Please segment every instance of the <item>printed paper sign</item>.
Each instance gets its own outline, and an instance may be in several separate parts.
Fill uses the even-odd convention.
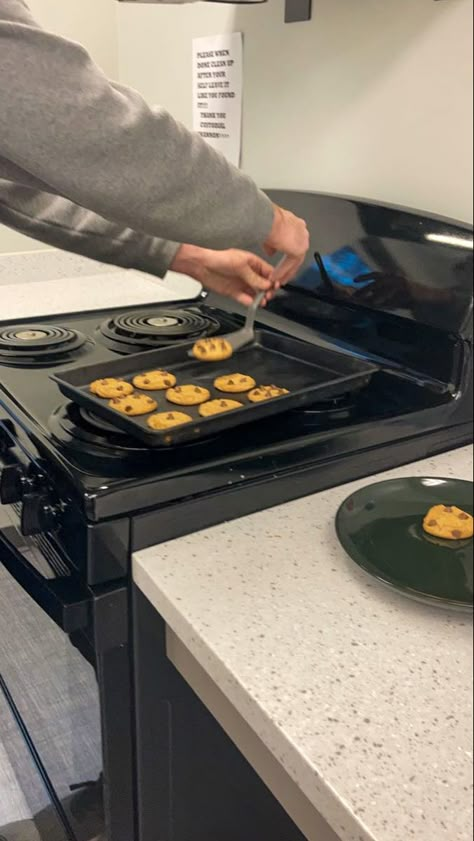
[[[241,159],[243,68],[243,43],[242,32],[193,39],[193,128],[211,145],[223,153],[234,165],[239,166]]]

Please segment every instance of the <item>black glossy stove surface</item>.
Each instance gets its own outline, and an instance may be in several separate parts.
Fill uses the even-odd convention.
[[[233,328],[235,322],[225,313],[216,318],[213,311],[207,307],[191,306],[187,308],[152,306],[139,311],[132,309],[110,313],[97,312],[30,321],[26,324],[0,324],[0,386],[17,407],[24,411],[38,428],[50,435],[49,419],[60,404],[65,402],[56,385],[50,379],[50,373],[70,366],[105,362],[122,354],[135,353],[175,342],[186,341],[188,336],[199,336]],[[110,338],[115,335],[119,337],[114,344]]]
[[[50,377],[51,372],[76,364],[97,363],[116,357],[118,351],[109,339],[111,322],[126,333],[127,346],[131,335],[144,326],[140,339],[146,346],[146,332],[151,329],[151,342],[182,340],[182,325],[187,321],[191,327],[214,332],[226,332],[241,323],[240,317],[208,306],[196,304],[183,313],[183,306],[150,307],[145,311],[132,309],[110,313],[93,313],[42,319],[42,324],[15,325],[15,332],[26,335],[25,344],[44,341],[45,328],[56,335],[71,335],[85,337],[73,351],[64,356],[41,357],[41,366],[20,367],[0,358],[0,409],[3,402],[8,413],[27,433],[41,454],[59,464],[81,495],[108,496],[124,492],[119,510],[132,510],[138,505],[161,503],[187,493],[220,488],[237,480],[267,474],[281,465],[290,465],[308,457],[312,446],[337,456],[337,437],[348,432],[351,442],[346,445],[354,450],[373,439],[368,430],[364,437],[357,431],[374,423],[438,406],[444,400],[415,386],[394,379],[388,374],[376,374],[369,389],[354,398],[342,398],[329,405],[320,405],[288,413],[268,423],[260,422],[246,427],[245,434],[232,430],[217,437],[172,449],[150,451],[132,439],[108,428],[104,422],[64,400]],[[395,432],[387,431],[387,438],[394,437]],[[137,352],[133,344],[128,350]],[[110,514],[116,510],[112,504]]]

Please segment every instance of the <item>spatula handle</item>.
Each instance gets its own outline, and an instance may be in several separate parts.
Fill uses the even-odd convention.
[[[265,297],[266,292],[260,292],[254,299],[252,303],[247,310],[247,314],[245,324],[245,329],[249,329],[252,330],[255,322],[257,312],[261,304]],[[275,271],[277,271],[283,265],[286,260],[286,254],[278,262]]]
[[[261,304],[265,297],[266,292],[262,292],[257,294],[252,303],[249,307],[247,311],[246,319],[245,324],[245,329],[253,330],[253,328],[256,317],[257,312]]]
[[[283,255],[279,260],[275,268],[274,272],[277,273],[284,265],[288,258],[288,256],[287,255]]]

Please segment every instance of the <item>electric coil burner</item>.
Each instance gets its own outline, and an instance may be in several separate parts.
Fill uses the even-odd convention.
[[[55,325],[39,324],[27,325],[23,324],[0,328],[0,363],[8,365],[26,367],[40,366],[58,361],[64,361],[85,345],[86,337],[76,330]]]
[[[162,347],[166,347],[175,342],[189,341],[216,334],[220,328],[220,322],[204,309],[191,308],[187,309],[162,308],[152,310],[123,313],[103,321],[100,327],[100,334],[106,341],[108,347],[123,353],[129,353]]]

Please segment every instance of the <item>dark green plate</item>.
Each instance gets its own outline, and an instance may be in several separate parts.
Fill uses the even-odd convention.
[[[342,505],[337,516],[336,524],[339,540],[348,554],[358,565],[384,583],[415,599],[444,607],[473,611],[473,540],[449,541],[431,537],[424,532],[422,525],[424,516],[432,506],[438,504],[454,505],[473,514],[473,486],[471,482],[450,479],[428,478],[408,478],[391,480],[368,486],[351,495]]]

